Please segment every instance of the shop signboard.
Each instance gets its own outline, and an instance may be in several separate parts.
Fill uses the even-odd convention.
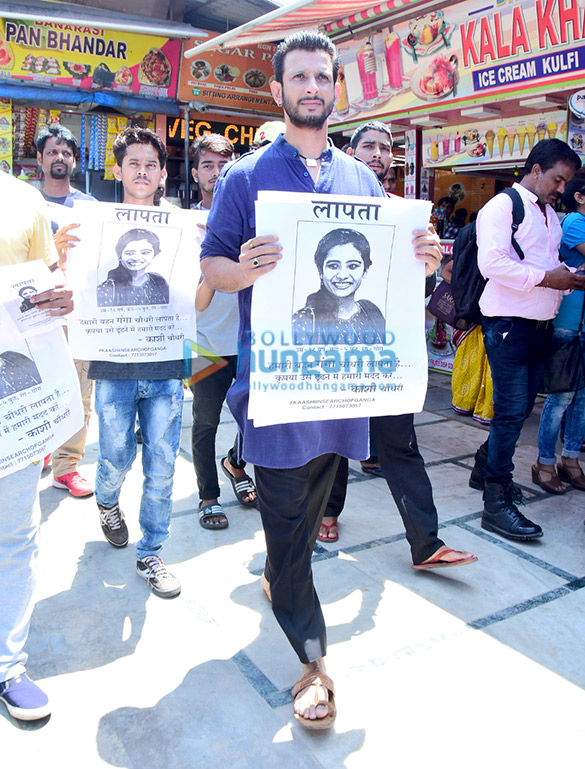
[[[186,102],[197,99],[210,106],[228,107],[232,109],[251,110],[269,115],[282,116],[282,108],[275,104],[270,89],[270,83],[273,79],[272,59],[277,46],[270,43],[265,43],[224,49],[220,48],[206,50],[201,56],[190,59],[182,58],[178,95],[179,99]],[[182,43],[184,52],[205,41],[201,38],[192,38]],[[206,40],[217,35],[210,32]]]
[[[446,167],[450,168],[483,163],[515,161],[522,163],[537,142],[546,139],[554,138],[567,139],[566,111],[555,110],[547,113],[462,124],[455,127],[446,127],[423,131],[423,166],[435,168]]]
[[[263,120],[251,118],[244,123],[235,122],[229,123],[202,119],[189,119],[189,141],[191,142],[204,135],[212,133],[217,133],[224,136],[236,146],[246,150],[252,144],[255,132]],[[185,138],[185,122],[184,118],[167,117],[166,130],[166,145],[172,145],[183,146]]]
[[[466,2],[430,12],[367,38],[349,41],[338,45],[342,67],[339,79],[342,89],[330,122],[339,124],[391,114],[394,118],[427,111],[433,106],[462,107],[468,101],[484,97],[492,101],[532,89],[553,91],[582,79],[585,74],[585,9],[579,7],[578,0],[518,0],[507,2],[497,1],[478,8],[478,3]]]
[[[54,22],[11,19],[0,19],[0,80],[22,80],[38,85],[72,86],[86,90],[96,89],[161,98],[175,98],[176,92],[181,46],[181,41],[80,24],[73,25]]]

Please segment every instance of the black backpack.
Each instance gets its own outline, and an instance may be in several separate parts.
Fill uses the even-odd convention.
[[[476,222],[472,222],[460,229],[453,243],[453,268],[451,282],[451,289],[454,299],[457,317],[454,327],[466,330],[473,324],[481,324],[482,317],[479,305],[479,301],[487,282],[479,270],[477,256],[478,252]],[[514,188],[506,188],[502,192],[510,197],[513,203],[511,237],[512,246],[522,261],[525,256],[515,238],[515,234],[524,217],[524,206],[520,194]]]

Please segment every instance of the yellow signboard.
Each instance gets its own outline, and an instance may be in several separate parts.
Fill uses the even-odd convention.
[[[180,41],[88,26],[63,24],[48,21],[0,20],[0,79],[32,81],[39,84],[47,83],[78,87],[84,89],[102,89],[117,92],[163,98],[175,98],[181,45]]]

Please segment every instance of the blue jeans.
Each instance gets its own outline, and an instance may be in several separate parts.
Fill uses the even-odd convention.
[[[578,458],[585,433],[585,388],[577,391],[549,394],[546,400],[542,411],[538,436],[539,463],[546,465],[554,465],[556,461],[556,447],[562,418],[566,411],[564,446],[561,455],[570,458]],[[577,331],[565,329],[554,329],[554,337],[566,342],[577,335]],[[582,339],[582,349],[585,356],[585,340]]]
[[[136,456],[135,418],[138,413],[143,438],[142,455],[144,479],[139,518],[142,536],[136,547],[138,559],[158,552],[170,533],[171,499],[175,461],[179,446],[182,416],[183,390],[182,380],[174,379],[156,381],[150,380],[96,380],[95,402],[99,421],[99,454],[95,494],[99,505],[110,507],[117,503],[123,481]]]
[[[0,683],[24,673],[27,656],[23,650],[27,639],[34,602],[40,521],[41,516],[37,491],[37,486],[42,469],[42,461],[28,465],[0,479],[0,498],[2,502],[0,509]]]
[[[552,325],[518,318],[485,317],[482,325],[484,340],[493,380],[494,417],[491,423],[487,447],[486,481],[503,484],[511,480],[514,468],[513,459],[516,445],[524,422],[531,412],[536,398],[539,366],[549,353]]]

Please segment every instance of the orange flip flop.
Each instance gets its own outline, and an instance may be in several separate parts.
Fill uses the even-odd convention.
[[[440,550],[428,560],[420,564],[413,564],[412,568],[418,570],[427,570],[439,568],[445,568],[466,565],[478,561],[477,557],[471,553],[455,550],[450,548],[446,548]],[[460,555],[460,558],[453,560],[448,560],[444,559],[444,555],[448,553],[456,553]]]

